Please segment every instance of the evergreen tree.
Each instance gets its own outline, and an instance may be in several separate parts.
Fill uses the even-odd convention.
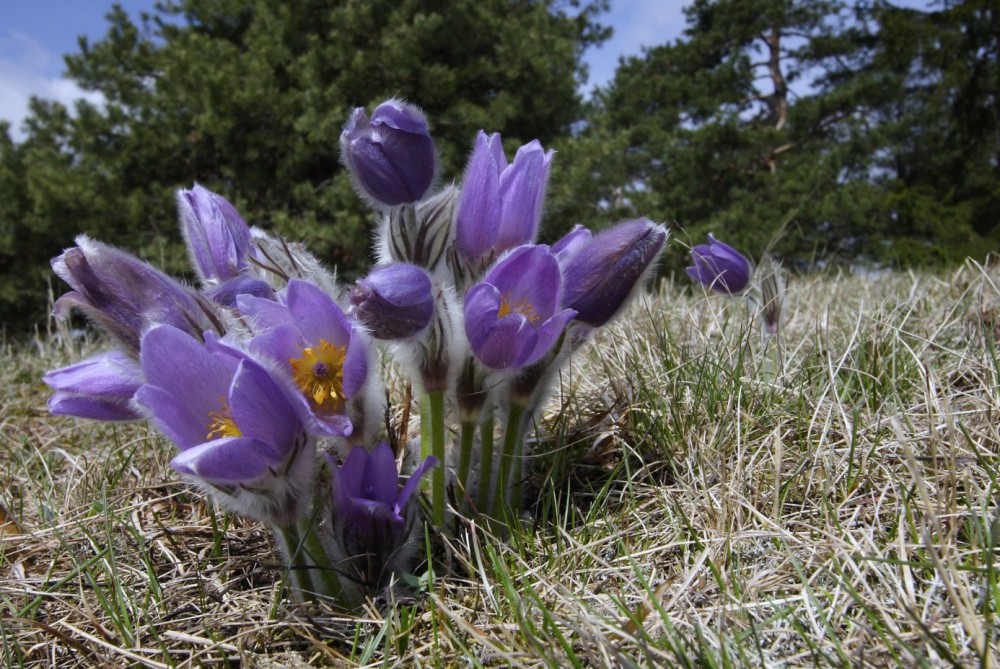
[[[709,232],[758,253],[777,238],[777,250],[795,261],[850,259],[908,263],[959,260],[968,253],[990,248],[982,237],[996,234],[997,154],[996,84],[997,80],[995,13],[987,2],[950,3],[934,12],[897,8],[886,2],[848,4],[839,0],[695,0],[687,10],[688,26],[683,38],[622,62],[611,85],[600,94],[580,144],[595,143],[611,153],[588,162],[586,155],[574,169],[600,182],[590,198],[580,198],[564,214],[592,222],[602,213],[629,215],[639,212],[673,222],[695,244]],[[673,245],[672,270],[684,264],[683,247]]]
[[[596,22],[607,0],[300,0],[167,0],[135,23],[118,7],[109,12],[107,36],[93,44],[81,38],[79,53],[66,57],[68,74],[86,89],[101,92],[107,103],[99,108],[81,101],[72,116],[60,105],[35,100],[27,122],[27,137],[22,144],[0,143],[0,186],[16,197],[0,206],[0,264],[5,271],[0,288],[0,317],[9,325],[39,317],[44,307],[47,261],[84,231],[158,260],[176,272],[183,266],[175,220],[173,190],[198,182],[232,200],[247,220],[296,240],[308,240],[314,252],[349,275],[369,265],[370,221],[339,164],[338,137],[349,110],[395,96],[414,102],[426,110],[440,151],[445,179],[458,178],[478,129],[502,130],[509,147],[536,138],[550,144],[579,118],[582,50],[606,38],[609,32]]]

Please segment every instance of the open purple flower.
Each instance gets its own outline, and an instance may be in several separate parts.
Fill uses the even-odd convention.
[[[345,436],[351,434],[352,426],[345,413],[345,403],[361,391],[368,373],[368,346],[363,335],[331,297],[312,283],[292,279],[277,301],[245,295],[238,297],[239,310],[261,332],[250,341],[250,349],[267,357],[285,369],[309,403],[315,415],[331,432]]]
[[[576,320],[592,327],[600,327],[613,318],[627,302],[636,287],[641,285],[652,268],[666,241],[667,233],[663,227],[642,218],[625,222],[593,235],[584,228],[578,226],[555,245],[553,250],[563,268],[564,294],[562,304],[577,311]]]
[[[349,118],[340,137],[343,162],[361,191],[376,202],[386,206],[395,206],[419,201],[427,192],[434,180],[436,171],[435,146],[428,130],[426,118],[419,107],[391,98],[379,105],[368,119],[364,108],[356,108]]]
[[[466,334],[474,355],[485,365],[493,369],[516,369],[537,361],[555,344],[567,324],[577,313],[572,309],[561,309],[562,289],[560,269],[556,258],[545,245],[521,246],[498,261],[479,284],[470,289],[466,295],[464,307]]]
[[[141,419],[142,415],[129,402],[143,382],[143,376],[138,364],[134,359],[119,351],[111,351],[90,357],[76,364],[48,372],[42,380],[54,390],[48,401],[49,413],[108,421],[124,421]]]
[[[396,558],[408,534],[412,519],[408,514],[408,504],[422,477],[438,463],[437,458],[429,455],[414,471],[401,489],[394,455],[387,443],[382,441],[370,453],[361,446],[355,446],[339,468],[331,458],[335,525],[346,552],[353,560],[361,576],[367,580],[378,582],[387,573],[385,567]]]
[[[429,324],[434,312],[434,300],[431,280],[426,271],[419,267],[405,263],[392,263],[375,269],[355,284],[350,296],[354,317],[367,327],[373,338],[387,340],[403,340],[418,336]]]
[[[287,524],[302,513],[310,501],[309,486],[314,465],[314,445],[307,429],[309,411],[291,386],[248,357],[238,357],[219,347],[212,349],[172,326],[158,326],[146,333],[142,339],[141,363],[146,382],[136,393],[136,402],[150,414],[155,425],[182,450],[170,463],[175,470],[203,482],[225,499],[233,509],[257,519]]]
[[[232,205],[224,198],[196,184],[192,190],[178,190],[177,197],[181,228],[194,268],[205,285],[212,285],[233,279],[249,269],[248,259],[252,250],[250,230]]]
[[[223,331],[211,303],[194,291],[130,254],[81,235],[76,239],[77,247],[68,249],[52,261],[53,271],[74,289],[60,297],[55,303],[54,311],[57,316],[66,317],[73,308],[79,310],[124,346],[125,350],[137,356],[141,334],[155,324],[169,324],[197,337],[207,330]]]
[[[536,236],[546,189],[549,169],[554,151],[545,151],[536,139],[520,147],[513,162],[508,164],[498,132],[489,136],[480,130],[463,182],[456,218],[456,247],[467,259],[474,260],[482,258],[492,251],[497,254],[520,245],[533,242]]]
[[[753,271],[753,266],[747,258],[730,246],[716,240],[710,233],[708,237],[709,243],[695,246],[691,250],[692,266],[686,268],[687,274],[693,279],[718,292],[733,295],[743,292],[749,284]]]

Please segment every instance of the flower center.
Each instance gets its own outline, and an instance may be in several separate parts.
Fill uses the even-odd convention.
[[[533,306],[526,297],[518,302],[514,302],[509,294],[501,296],[501,300],[500,307],[496,317],[501,318],[516,313],[520,314],[527,318],[532,324],[536,323],[540,317],[536,314]]]
[[[210,420],[208,433],[206,439],[211,440],[229,437],[239,437],[243,436],[233,417],[229,408],[226,403],[225,398],[219,398],[223,408],[216,412],[209,412],[208,417]]]
[[[343,367],[346,356],[346,346],[336,347],[322,338],[317,346],[304,348],[300,357],[290,360],[296,386],[321,409],[332,411],[340,410],[345,399],[343,391]]]

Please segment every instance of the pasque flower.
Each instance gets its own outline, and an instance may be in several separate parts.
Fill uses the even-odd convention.
[[[345,414],[345,404],[363,388],[368,372],[368,347],[363,335],[330,296],[311,283],[293,279],[278,296],[278,301],[246,295],[238,296],[237,301],[241,314],[249,318],[259,333],[250,342],[250,349],[272,360],[286,371],[306,398],[316,417],[324,423],[332,434],[350,435],[353,427]]]
[[[343,161],[361,192],[380,205],[391,206],[417,202],[424,197],[434,180],[436,171],[435,146],[428,130],[426,118],[419,107],[391,98],[376,107],[370,119],[363,108],[356,108],[349,118],[340,138]]]
[[[517,248],[499,260],[479,283],[467,292],[464,305],[466,335],[475,357],[491,369],[516,369],[535,362],[553,346],[568,323],[576,314],[576,310],[561,308],[563,296],[559,264],[547,245],[531,245]]]
[[[128,253],[80,235],[76,240],[77,246],[67,250],[51,261],[54,272],[74,289],[59,298],[54,305],[55,316],[66,317],[72,309],[79,310],[132,354],[137,356],[141,334],[155,324],[169,324],[198,337],[207,330],[224,331],[211,302],[179,282]]]
[[[687,274],[693,279],[718,292],[733,295],[743,292],[748,285],[754,268],[748,259],[732,247],[715,239],[712,234],[708,234],[708,244],[697,245],[691,249],[691,254],[693,265],[686,268]]]
[[[414,471],[401,489],[394,455],[387,443],[382,441],[370,452],[360,446],[355,446],[340,467],[331,460],[332,472],[331,480],[334,493],[334,521],[338,535],[348,556],[352,556],[355,564],[364,579],[377,582],[387,574],[386,565],[400,558],[398,554],[408,534],[412,519],[409,513],[409,502],[424,475],[438,463],[437,458],[429,455]]]
[[[642,218],[621,223],[595,235],[579,225],[555,245],[553,250],[563,268],[564,295],[563,304],[577,312],[576,321],[595,328],[604,325],[618,313],[636,287],[641,285],[653,267],[667,239],[667,231],[661,226]]]
[[[50,413],[58,415],[69,415],[85,418],[110,421],[135,420],[143,416],[129,403],[143,381],[142,373],[136,360],[120,351],[110,351],[93,356],[73,365],[48,372],[42,380],[54,390],[47,403]]]
[[[546,189],[549,169],[554,151],[545,151],[536,139],[520,147],[513,162],[509,164],[504,153],[499,132],[489,136],[480,131],[464,177],[456,217],[456,248],[468,259],[481,259],[491,251],[497,254],[517,246],[533,242],[536,236]]]
[[[224,198],[196,184],[192,190],[179,190],[177,194],[178,209],[182,232],[194,268],[205,285],[212,285],[233,279],[249,269],[249,258],[252,248],[250,230],[233,206]]]
[[[204,344],[172,326],[157,326],[146,333],[142,339],[141,364],[146,383],[136,392],[136,402],[148,412],[156,426],[182,450],[171,462],[172,468],[201,482],[220,495],[233,509],[257,519],[282,524],[290,523],[304,511],[310,500],[309,486],[314,466],[314,443],[309,434],[309,413],[301,397],[290,384],[247,356],[237,356],[224,347]]]
[[[356,283],[350,294],[350,301],[353,307],[352,314],[359,322],[366,326],[373,337],[385,340],[403,340],[418,336],[429,324],[434,312],[434,300],[431,280],[426,271],[419,267],[405,263],[392,263],[377,268]]]

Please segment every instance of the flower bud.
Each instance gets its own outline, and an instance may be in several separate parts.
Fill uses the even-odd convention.
[[[176,193],[182,233],[194,267],[203,283],[212,284],[234,278],[248,269],[248,256],[252,248],[249,228],[231,204],[222,197],[196,184],[192,190],[181,190]]]
[[[732,295],[738,294],[744,291],[748,285],[753,271],[753,266],[747,258],[730,246],[717,240],[709,233],[709,243],[695,246],[691,250],[692,266],[685,268],[690,277],[717,292]]]
[[[78,309],[134,355],[138,356],[140,336],[155,324],[170,324],[199,339],[208,330],[225,332],[209,300],[130,254],[80,235],[76,240],[77,247],[68,249],[51,261],[54,272],[74,289],[59,298],[53,307],[57,317],[64,317],[73,309]]]
[[[425,116],[416,106],[391,98],[378,106],[369,120],[363,107],[355,109],[344,128],[340,140],[343,161],[361,192],[378,204],[391,207],[419,201],[427,192],[435,178],[436,168],[435,145],[429,133]]]
[[[576,320],[592,327],[600,327],[613,318],[627,302],[636,287],[640,285],[651,270],[667,238],[667,231],[661,226],[642,218],[625,222],[591,236],[581,228],[575,229],[553,247],[562,267],[565,290],[562,304],[578,312]]]
[[[427,273],[419,267],[403,263],[394,263],[375,269],[365,278],[358,281],[352,291],[350,297],[354,317],[368,328],[374,338],[387,340],[403,340],[418,336],[429,324],[435,308],[431,281]]]
[[[456,247],[467,259],[474,260],[482,258],[491,252],[497,255],[516,246],[533,242],[536,237],[546,190],[549,168],[554,152],[544,150],[537,139],[520,147],[513,162],[509,164],[503,151],[500,134],[488,135],[480,131],[464,177],[456,218]]]

